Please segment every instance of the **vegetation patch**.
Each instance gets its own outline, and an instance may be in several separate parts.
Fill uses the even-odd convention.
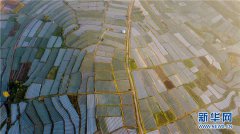
[[[129,61],[130,66],[131,70],[137,69],[137,66],[135,60],[130,58]]]
[[[62,36],[64,31],[63,27],[59,27],[59,25],[55,30],[53,34],[55,36]]]
[[[193,98],[197,104],[201,107],[203,107],[205,104],[200,97],[201,96],[199,96],[192,91],[194,89],[192,87],[194,86],[190,84],[191,85],[187,84],[182,85],[184,86],[184,87],[187,91]]]
[[[164,72],[161,66],[158,66],[154,69],[158,76],[162,81],[164,81],[168,79],[168,77]]]
[[[49,16],[45,15],[44,15],[42,19],[43,22],[50,22],[51,21]]]
[[[191,59],[187,59],[183,61],[184,65],[188,67],[189,68],[195,67],[194,66],[194,64]]]
[[[157,112],[159,113],[154,113],[154,118],[156,122],[157,126],[162,126],[168,122],[168,121],[163,112]]]
[[[58,67],[53,67],[49,72],[47,76],[47,79],[51,79],[54,80],[56,76],[58,69]]]
[[[208,75],[206,71],[202,70],[204,71],[199,71],[196,73],[197,79],[195,81],[198,87],[204,91],[208,90],[207,89],[207,85],[211,84],[211,81],[207,75]]]
[[[38,59],[40,59],[42,56],[45,50],[44,48],[39,48],[38,52],[37,53],[35,58]]]
[[[176,120],[176,116],[174,114],[171,110],[169,110],[165,112],[165,114],[169,122],[174,122],[172,121]]]
[[[185,89],[192,89],[196,87],[195,83],[193,82],[191,82],[183,85]]]

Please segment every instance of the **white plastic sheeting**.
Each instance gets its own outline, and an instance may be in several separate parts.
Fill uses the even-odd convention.
[[[41,84],[32,83],[28,88],[26,93],[25,97],[29,99],[32,98],[38,97],[40,92],[41,86]]]

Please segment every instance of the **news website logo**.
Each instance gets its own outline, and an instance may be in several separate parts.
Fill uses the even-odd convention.
[[[198,127],[200,129],[232,129],[232,113],[230,112],[211,112],[210,114],[207,112],[198,112],[198,124],[199,122]]]

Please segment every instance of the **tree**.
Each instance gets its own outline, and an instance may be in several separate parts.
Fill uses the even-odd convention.
[[[9,82],[9,95],[8,99],[10,103],[13,103],[20,102],[24,99],[25,93],[27,89],[27,86],[23,85],[23,83],[16,80],[17,81],[11,82]]]
[[[43,16],[43,21],[45,22],[49,22],[50,21],[50,17],[46,15]]]

